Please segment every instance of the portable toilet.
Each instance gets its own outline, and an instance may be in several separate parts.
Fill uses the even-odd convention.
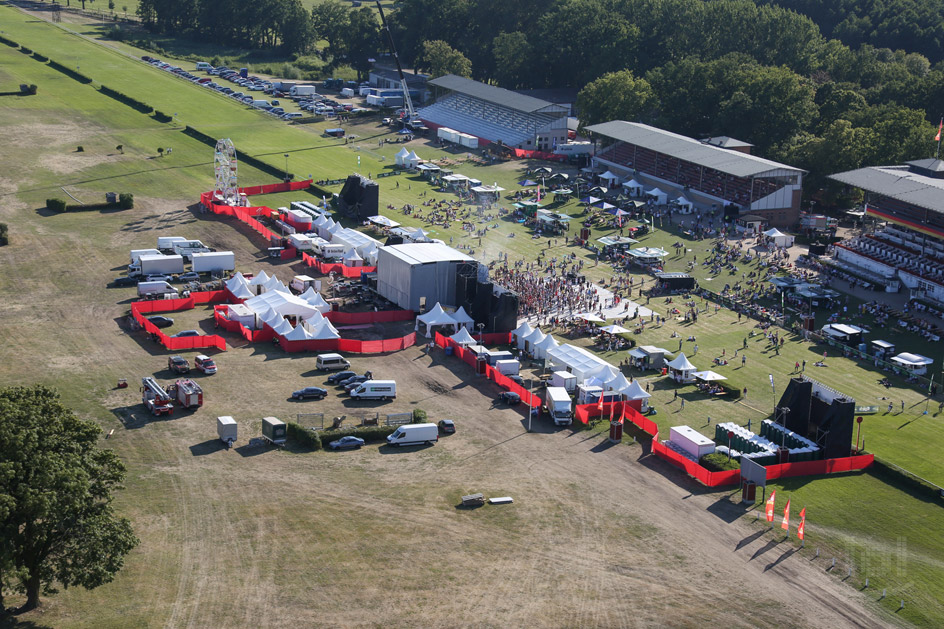
[[[232,447],[237,438],[238,425],[232,416],[221,416],[217,418],[217,429],[218,437],[225,443],[227,447]]]
[[[284,444],[286,440],[286,423],[274,417],[266,417],[262,419],[262,428],[263,438],[272,443],[278,445]]]

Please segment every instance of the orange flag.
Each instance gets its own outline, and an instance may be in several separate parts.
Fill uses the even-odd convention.
[[[939,125],[939,129],[937,134],[934,139],[936,141],[941,141],[942,134],[942,130],[944,130],[944,119],[942,119],[940,124]]]
[[[771,494],[766,503],[766,508],[765,512],[767,521],[772,523],[774,519],[774,515],[775,499],[776,491],[772,491]]]
[[[806,510],[804,506],[800,513],[801,520],[798,526],[797,533],[799,539],[802,540],[804,539],[805,531],[805,512]]]
[[[601,391],[598,403],[597,409],[602,413],[603,409],[603,394]]]
[[[784,530],[789,530],[789,524],[790,502],[789,497],[784,510],[784,515],[781,527]]]

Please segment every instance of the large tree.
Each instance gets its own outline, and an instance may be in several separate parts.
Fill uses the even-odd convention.
[[[625,70],[606,74],[590,83],[579,92],[577,104],[580,115],[580,125],[584,126],[614,120],[637,121],[642,118],[648,121],[656,101],[652,88],[645,79],[635,77],[630,70]]]
[[[137,543],[129,521],[116,515],[112,507],[112,492],[119,487],[125,469],[115,453],[98,447],[100,428],[93,422],[79,418],[61,402],[57,392],[44,386],[27,387],[18,386],[0,390],[0,593],[6,588],[25,592],[27,599],[22,611],[38,606],[40,593],[53,593],[56,587],[80,586],[91,589],[111,581],[123,563],[123,558]]]
[[[470,78],[472,70],[471,63],[462,53],[440,40],[423,42],[423,59],[432,76],[437,77],[447,74],[452,74]]]

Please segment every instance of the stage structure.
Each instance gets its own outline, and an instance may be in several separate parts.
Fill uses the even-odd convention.
[[[235,206],[239,204],[239,193],[237,183],[237,155],[233,142],[228,138],[219,140],[215,148],[215,174],[216,182],[214,192],[214,198],[227,205]]]

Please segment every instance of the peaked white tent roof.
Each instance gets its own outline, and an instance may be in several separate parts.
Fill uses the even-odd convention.
[[[404,162],[404,159],[408,156],[410,152],[404,147],[395,155],[395,163],[401,166]]]
[[[314,326],[311,331],[311,338],[317,340],[323,340],[340,338],[340,335],[330,322],[328,319],[322,319],[319,323]]]
[[[606,171],[606,172],[600,175],[599,176],[600,179],[612,180],[617,179],[617,181],[620,177],[609,170]]]
[[[552,335],[548,334],[542,340],[538,342],[534,345],[536,349],[542,350],[545,352],[550,349],[559,346],[559,343]]]
[[[305,340],[309,340],[312,338],[311,334],[307,331],[303,325],[299,325],[283,336],[285,339],[290,341]]]
[[[431,310],[424,314],[417,317],[417,322],[422,322],[428,326],[446,325],[450,324],[455,325],[457,324],[456,320],[448,313],[444,310],[438,301]]]
[[[274,328],[279,322],[283,320],[283,317],[270,307],[267,307],[259,316],[262,321],[267,324]]]
[[[241,272],[236,272],[230,279],[226,281],[226,287],[232,291],[239,286],[248,286],[249,284],[248,280],[245,278]]]
[[[291,315],[306,317],[319,310],[306,301],[286,291],[270,291],[247,300],[244,304],[257,313],[264,312],[269,307],[281,316]]]
[[[312,315],[303,319],[305,324],[311,329],[312,329],[322,321],[324,317],[320,312],[316,310]]]
[[[276,334],[283,336],[293,331],[293,326],[285,319],[281,319],[273,328]]]
[[[474,325],[474,319],[465,311],[464,307],[460,306],[452,315],[452,316],[460,326],[468,327]]]
[[[643,184],[634,179],[630,179],[630,180],[622,183],[621,186],[628,188],[644,188]]]
[[[357,253],[356,249],[351,249],[342,257],[343,263],[358,262],[363,262],[363,258]],[[354,266],[356,265],[346,264],[349,266]]]
[[[545,339],[545,334],[539,328],[535,328],[530,334],[523,338],[523,340],[529,343],[533,346]]]
[[[329,219],[325,214],[320,214],[313,220],[313,226],[319,227],[325,224]]]
[[[618,373],[616,377],[604,383],[606,388],[616,391],[621,392],[628,387],[630,383],[622,373]]]
[[[715,372],[709,370],[696,372],[692,375],[697,379],[705,381],[714,381],[727,380],[727,378]]]
[[[409,155],[405,157],[403,161],[406,163],[412,163],[418,161],[422,161],[420,157],[416,153],[415,151],[410,151]]]
[[[680,353],[675,359],[667,363],[668,367],[678,370],[683,371],[695,370],[696,368],[686,357],[684,353]]]
[[[675,200],[678,205],[692,206],[692,202],[683,195],[681,195]]]
[[[264,270],[262,270],[249,281],[249,285],[252,286],[264,285],[265,283],[269,281],[270,277]]]
[[[652,396],[643,389],[638,380],[634,380],[624,389],[620,391],[628,400],[647,399]]]
[[[333,234],[342,229],[343,229],[341,225],[339,223],[335,222],[327,228],[327,231],[332,234]]]
[[[523,338],[532,332],[534,328],[530,324],[526,319],[512,332],[513,336]]]
[[[782,232],[781,232],[776,228],[772,228],[764,232],[765,236],[776,238],[777,237],[787,236]]]
[[[331,307],[324,299],[322,295],[318,292],[314,291],[313,287],[309,286],[307,290],[300,295],[300,298],[306,301],[310,305],[316,308],[319,313],[324,313],[329,311]]]
[[[472,344],[476,342],[475,340],[469,332],[467,328],[463,327],[455,334],[453,334],[450,338],[457,343],[461,345],[465,345]]]
[[[248,299],[254,296],[255,294],[245,281],[244,279],[242,283],[237,283],[233,286],[226,285],[234,297],[238,299]]]
[[[646,194],[653,196],[665,196],[663,195],[667,194],[657,187],[655,187],[651,189],[646,191]]]

